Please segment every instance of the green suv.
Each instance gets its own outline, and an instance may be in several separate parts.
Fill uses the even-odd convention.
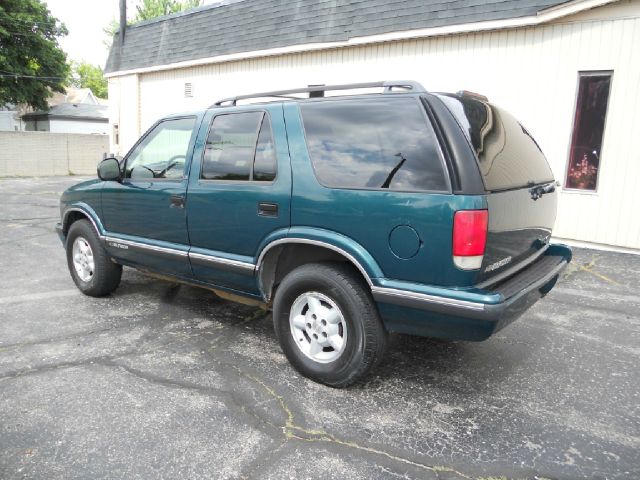
[[[311,87],[223,99],[204,111],[169,116],[156,122],[121,161],[109,157],[98,165],[98,179],[81,183],[65,191],[61,199],[61,223],[56,227],[67,251],[68,266],[74,282],[84,294],[103,296],[117,289],[125,265],[218,291],[224,298],[257,302],[272,310],[275,330],[286,357],[301,374],[332,387],[344,387],[362,378],[383,356],[389,331],[459,340],[483,340],[515,319],[552,288],[572,256],[569,247],[549,244],[556,213],[556,182],[541,149],[528,131],[513,116],[475,93],[436,94],[411,81]]]

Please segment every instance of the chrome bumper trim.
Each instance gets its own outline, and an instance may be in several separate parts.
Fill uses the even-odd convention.
[[[383,301],[387,298],[393,301],[401,300],[406,300],[422,302],[433,304],[456,307],[476,311],[480,311],[484,310],[485,304],[436,296],[414,292],[409,292],[390,288],[373,286],[372,292],[376,300]]]

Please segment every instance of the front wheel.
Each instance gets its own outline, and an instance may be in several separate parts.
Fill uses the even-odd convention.
[[[71,225],[66,240],[66,248],[68,267],[75,284],[81,292],[87,295],[97,297],[107,295],[117,288],[121,280],[122,266],[112,262],[88,220],[78,220]]]
[[[386,345],[387,335],[367,287],[359,276],[347,264],[310,264],[299,267],[287,275],[278,288],[274,300],[274,326],[281,346],[290,363],[303,375],[315,381],[334,387],[346,387],[363,378],[382,358]]]

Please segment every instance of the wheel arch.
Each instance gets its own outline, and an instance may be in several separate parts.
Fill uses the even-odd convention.
[[[258,285],[264,300],[268,303],[272,300],[274,291],[277,286],[288,273],[299,266],[309,263],[328,261],[344,262],[352,266],[370,289],[374,284],[374,279],[383,276],[377,264],[360,245],[339,245],[325,240],[317,239],[290,237],[275,240],[268,244],[261,252],[256,265]]]
[[[94,212],[90,207],[77,205],[67,208],[64,213],[62,221],[62,231],[65,237],[66,237],[71,226],[75,222],[79,220],[85,219],[89,220],[100,239],[102,240],[104,236],[104,230],[101,223]]]

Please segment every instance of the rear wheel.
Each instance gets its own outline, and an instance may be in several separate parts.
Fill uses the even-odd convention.
[[[274,326],[281,346],[290,363],[303,375],[315,381],[334,387],[346,387],[363,378],[382,358],[386,345],[387,335],[367,287],[358,275],[346,265],[336,264],[312,264],[301,266],[287,275],[278,288],[274,300]]]
[[[106,295],[114,291],[119,285],[123,267],[112,262],[107,254],[91,224],[86,220],[78,220],[71,225],[66,240],[66,248],[68,267],[75,284],[81,292],[87,295],[97,297]]]

